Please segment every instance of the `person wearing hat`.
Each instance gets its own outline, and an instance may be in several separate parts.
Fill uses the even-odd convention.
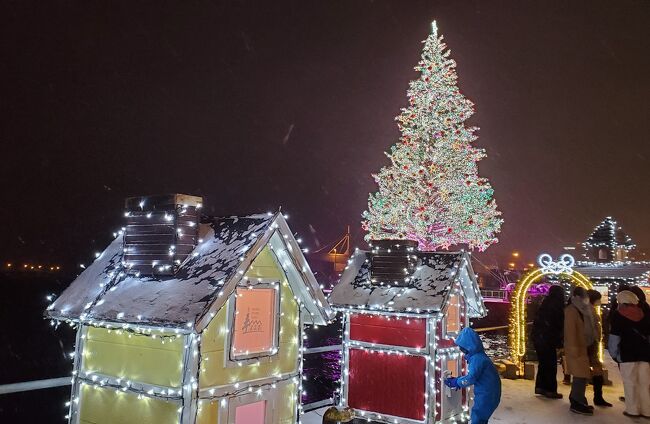
[[[616,298],[618,306],[616,310],[612,311],[610,319],[610,332],[608,346],[608,350],[613,359],[618,363],[624,386],[625,404],[624,416],[633,417],[639,417],[650,418],[650,336],[648,328],[645,323],[643,310],[638,306],[639,300],[635,294],[627,289],[617,294]]]
[[[650,329],[650,306],[647,301],[644,291],[638,286],[633,286],[628,289],[635,294],[639,300],[638,306],[640,307],[644,314],[644,321],[646,326]]]

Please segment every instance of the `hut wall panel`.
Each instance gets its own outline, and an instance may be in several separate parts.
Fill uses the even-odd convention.
[[[141,424],[145,423],[168,424],[177,424],[179,415],[178,411],[179,403],[146,397],[139,400],[135,394],[117,391],[109,388],[104,388],[82,384],[80,394],[80,424]]]
[[[116,377],[122,377],[145,383],[164,386],[181,387],[182,375],[183,337],[168,340],[163,344],[160,338],[155,338],[131,335],[125,331],[119,334],[115,331],[110,332],[106,329],[90,327],[84,344],[83,361],[84,370],[92,371]]]

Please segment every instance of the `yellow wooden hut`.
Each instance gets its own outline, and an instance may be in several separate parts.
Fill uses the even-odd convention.
[[[201,198],[183,195],[127,198],[124,226],[115,239],[72,283],[47,309],[46,316],[53,320],[70,322],[77,326],[77,332],[69,422],[89,424],[199,423],[241,424],[296,423],[299,416],[302,370],[303,324],[325,324],[333,315],[282,213],[218,218],[200,216]]]

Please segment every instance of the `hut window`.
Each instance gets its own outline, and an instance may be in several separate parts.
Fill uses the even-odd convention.
[[[459,332],[461,328],[460,307],[460,299],[458,295],[454,294],[449,297],[449,301],[446,320],[446,329],[447,333],[455,333]]]
[[[273,353],[277,350],[278,336],[278,325],[277,320],[279,305],[279,293],[275,288],[251,288],[241,287],[236,290],[235,311],[231,348],[231,358],[236,359],[246,359]]]
[[[446,368],[448,372],[449,371],[451,376],[458,377],[460,374],[458,368],[458,359],[448,359],[446,364]]]
[[[237,407],[235,411],[235,424],[265,424],[266,406],[266,402],[267,401],[264,400],[242,405]]]
[[[598,254],[599,259],[607,259],[607,251],[604,249],[599,249]]]

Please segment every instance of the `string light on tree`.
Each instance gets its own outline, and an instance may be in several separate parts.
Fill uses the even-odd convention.
[[[499,232],[502,220],[493,197],[493,191],[487,179],[478,176],[477,162],[485,156],[484,150],[471,146],[477,138],[475,133],[478,128],[464,124],[474,114],[473,103],[462,95],[457,86],[456,62],[452,60],[434,21],[431,35],[425,40],[421,60],[415,68],[421,76],[411,82],[407,92],[409,103],[396,118],[401,135],[398,143],[392,146],[387,155],[392,163],[382,168],[374,177],[380,189],[369,197],[368,210],[363,213],[363,226],[368,231],[367,240],[387,239],[408,239],[418,241],[420,250],[446,249],[453,245],[466,244],[472,249],[484,250],[498,241],[495,235]]]

